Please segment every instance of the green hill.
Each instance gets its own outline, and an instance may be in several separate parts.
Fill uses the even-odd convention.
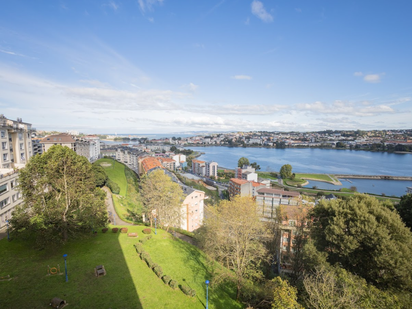
[[[195,297],[186,296],[180,289],[173,290],[159,279],[138,256],[133,245],[145,236],[142,232],[143,226],[128,226],[129,232],[138,232],[138,238],[131,238],[123,233],[113,233],[109,230],[105,235],[99,231],[96,235],[70,242],[63,247],[40,251],[30,248],[30,243],[17,240],[9,242],[5,239],[0,241],[0,277],[10,275],[13,279],[9,281],[0,281],[0,308],[47,308],[50,300],[55,296],[66,300],[71,308],[151,308],[155,309],[164,308],[205,308],[205,280],[210,279],[209,270],[205,255],[195,247],[180,240],[176,240],[169,234],[161,230],[142,246],[149,252],[153,261],[161,266],[165,274],[170,276],[180,284],[189,286],[197,291]],[[235,290],[227,286],[209,288],[209,308],[242,308],[242,305],[234,301]],[[62,255],[68,253],[67,259],[69,280],[66,284],[64,275],[47,275],[48,266],[55,267],[60,263],[60,269],[64,274],[64,260]],[[94,274],[94,268],[98,265],[104,265],[108,275],[97,278]]]

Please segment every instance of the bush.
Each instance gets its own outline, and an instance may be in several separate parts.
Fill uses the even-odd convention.
[[[120,188],[118,184],[110,180],[108,180],[107,183],[106,183],[109,188],[112,192],[114,194],[119,194],[120,192]]]
[[[145,228],[144,230],[143,228],[143,233],[146,234],[151,234],[152,230],[149,228]]]
[[[162,279],[165,284],[169,284],[170,280],[171,282],[171,277],[166,275],[165,274],[162,278]]]
[[[147,258],[151,258],[150,257],[149,253],[148,253],[144,251],[143,251],[141,255],[141,258],[144,260],[149,259]]]
[[[147,240],[147,238],[143,238],[138,241],[142,244],[144,244]]]
[[[146,237],[146,240],[150,240],[151,239],[153,235],[150,235]]]
[[[135,244],[135,246],[137,253],[142,254],[144,251],[142,245],[140,243],[136,243],[138,244]]]
[[[154,264],[155,264],[151,259],[150,257],[146,259],[145,260],[149,268],[152,269]]]
[[[115,233],[117,233],[118,232],[118,228],[112,228],[112,232]]]
[[[178,286],[178,284],[176,280],[172,280],[169,282],[169,286],[174,289],[176,289]]]
[[[196,295],[196,291],[187,286],[183,286],[182,284],[181,288],[182,292],[187,295],[193,297]]]
[[[326,194],[322,191],[318,191],[320,192],[317,192],[317,197],[320,197],[325,195]]]
[[[128,232],[128,228],[121,228],[120,232],[121,230],[121,233],[127,233]]]
[[[158,267],[153,268],[153,270],[158,277],[161,278],[163,276],[163,272],[161,267],[160,266],[156,266]]]
[[[102,233],[106,233],[108,230],[108,228],[103,228],[102,231]]]

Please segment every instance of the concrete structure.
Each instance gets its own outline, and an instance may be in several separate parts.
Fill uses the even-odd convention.
[[[63,134],[50,135],[43,138],[40,142],[43,145],[42,149],[43,153],[47,151],[50,147],[54,145],[58,145],[65,146],[75,151],[76,151],[75,144],[76,144],[76,140],[74,139],[68,134],[63,133]]]
[[[258,211],[261,216],[262,220],[266,221],[270,221],[276,218],[276,212],[277,208],[281,205],[288,206],[296,206],[301,205],[301,197],[299,192],[289,191],[280,190],[271,188],[261,188],[257,190],[256,202],[258,206]]]
[[[116,160],[124,164],[134,171],[138,174],[142,171],[139,168],[139,160],[141,160],[145,154],[139,150],[128,147],[118,147],[115,153],[115,156]]]
[[[264,184],[253,181],[249,181],[244,179],[231,178],[229,182],[229,196],[232,197],[236,195],[254,197],[257,195],[257,191],[262,188],[266,188],[266,185]]]
[[[176,161],[170,158],[158,158],[158,159],[162,164],[164,168],[174,171],[176,170]]]
[[[182,212],[183,220],[182,218],[181,228],[191,232],[199,228],[202,224],[204,216],[204,204],[205,192],[198,190],[192,188],[184,185],[181,185],[183,192],[186,196],[182,204]]]
[[[90,162],[94,162],[100,158],[101,157],[100,150],[100,139],[98,136],[94,135],[89,135],[82,137],[87,141],[89,141],[90,145]]]
[[[173,155],[172,158],[176,163],[176,168],[183,168],[186,164],[186,155],[182,154],[175,154],[177,155]]]
[[[7,119],[4,115],[0,115],[0,141],[1,145],[0,166],[0,229],[4,228],[6,224],[6,220],[10,219],[14,208],[22,202],[20,193],[15,189],[18,182],[18,169],[23,168],[28,161],[33,155],[31,136],[33,129],[30,124],[22,122],[22,119],[13,120]]]
[[[211,161],[213,162],[207,162],[199,160],[194,159],[193,161],[192,159],[192,172],[195,174],[208,177],[213,177],[217,178],[218,163]]]
[[[258,180],[258,176],[253,167],[249,165],[245,165],[241,168],[239,168],[239,167],[235,169],[235,177],[239,179],[243,179],[257,182]]]

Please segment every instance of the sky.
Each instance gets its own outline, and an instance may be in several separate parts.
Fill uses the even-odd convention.
[[[39,130],[75,130],[85,133],[153,133],[251,131],[287,131],[401,129],[412,129],[412,0],[351,0],[339,1],[321,0],[207,0],[111,0],[105,1],[81,0],[1,0],[0,5],[0,112],[10,119],[21,118]]]

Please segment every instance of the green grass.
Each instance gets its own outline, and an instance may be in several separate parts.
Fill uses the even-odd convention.
[[[141,226],[128,226],[129,232],[138,232],[139,238],[130,238],[124,233],[115,234],[109,231],[105,234],[98,232],[96,236],[69,242],[63,247],[40,251],[32,249],[30,243],[16,240],[9,242],[5,239],[0,240],[0,276],[11,275],[13,280],[0,282],[0,308],[49,308],[48,303],[54,296],[68,301],[70,308],[143,308],[147,309],[170,308],[205,309],[205,279],[210,279],[205,255],[196,248],[179,240],[173,240],[171,235],[161,230],[150,240],[144,244],[145,250],[149,252],[154,262],[160,264],[166,274],[177,280],[179,284],[189,285],[196,290],[197,296],[193,298],[184,295],[179,289],[174,290],[164,284],[138,256],[133,246],[143,235]],[[227,287],[210,287],[209,292],[209,308],[243,308],[240,304],[234,301],[235,290]],[[64,275],[47,276],[47,266],[54,267],[60,264],[60,269],[64,273],[64,260],[62,255],[68,253],[67,259],[69,280],[66,284]],[[104,265],[108,275],[98,278],[94,277],[94,268],[98,265]]]
[[[96,161],[98,164],[103,163],[111,164],[112,165],[107,167],[103,166],[110,180],[111,180],[118,184],[120,188],[120,192],[119,194],[123,196],[126,196],[127,190],[127,182],[124,169],[126,169],[124,165],[112,159],[108,159],[104,158],[97,161]]]
[[[337,180],[332,177],[332,178],[325,174],[303,174],[297,173],[296,176],[298,178],[306,178],[315,179],[321,181],[333,181]]]
[[[269,172],[257,172],[258,176],[261,178],[271,179],[273,180],[277,180],[279,179],[275,176],[271,175],[271,173]]]

